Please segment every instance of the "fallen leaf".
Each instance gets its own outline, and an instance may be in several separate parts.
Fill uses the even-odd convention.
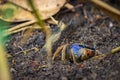
[[[10,5],[11,5],[15,7],[14,14],[13,18],[12,16],[12,21],[17,21],[15,20],[19,21],[22,20],[20,21],[25,20],[34,20],[34,17],[32,13],[31,14],[32,11],[27,1],[28,0],[8,0],[8,3],[4,4],[4,6],[3,5],[0,7],[0,11],[1,10],[5,5],[7,9]],[[43,20],[47,19],[52,16],[56,14],[66,2],[66,0],[34,0],[34,4],[36,5],[36,8],[41,16],[41,17]]]

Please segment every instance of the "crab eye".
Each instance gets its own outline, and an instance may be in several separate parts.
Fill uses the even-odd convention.
[[[90,55],[88,56],[92,55],[92,51],[90,50],[86,50],[87,55]]]

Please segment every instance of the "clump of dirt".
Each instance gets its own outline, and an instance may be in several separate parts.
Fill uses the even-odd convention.
[[[23,36],[24,32],[20,32],[11,36],[10,40],[6,43],[7,53],[13,56],[9,58],[10,68],[13,80],[119,80],[120,71],[119,66],[120,68],[120,56],[119,52],[114,55],[109,55],[104,58],[100,57],[96,59],[92,58],[88,60],[82,62],[78,64],[79,65],[74,64],[68,60],[64,63],[61,62],[61,55],[59,55],[52,65],[50,69],[47,65],[46,54],[42,53],[40,53],[40,50],[45,43],[45,34],[39,30],[35,30],[29,35],[31,35],[23,46],[22,46],[20,42]],[[59,41],[57,46],[68,43],[73,42],[78,42],[83,43],[83,42],[88,45],[93,46],[93,43],[96,43],[96,49],[100,51],[101,53],[105,53],[118,46],[120,46],[120,23],[117,22],[112,19],[106,15],[101,11],[90,3],[85,3],[82,7],[76,8],[76,12],[68,11],[64,11],[67,9],[60,10],[62,11],[55,16],[59,20],[63,19],[64,22],[67,23],[72,19],[73,19],[67,30],[62,35],[61,40]],[[79,1],[80,0],[76,1],[72,1],[73,5],[78,5]],[[50,27],[54,30],[52,31],[56,31],[55,26]],[[39,58],[39,63],[34,59]],[[87,13],[87,17],[89,18],[85,18],[85,13]],[[56,49],[56,46],[52,48]]]

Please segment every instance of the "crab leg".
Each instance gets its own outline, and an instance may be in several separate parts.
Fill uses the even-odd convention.
[[[67,44],[63,46],[62,55],[61,59],[64,63],[65,61],[66,51],[68,44]]]
[[[63,49],[64,45],[57,48],[57,49],[53,55],[52,60],[54,60],[58,55],[62,49]]]

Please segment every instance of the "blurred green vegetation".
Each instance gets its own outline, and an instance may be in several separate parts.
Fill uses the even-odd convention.
[[[11,80],[11,78],[9,70],[10,70],[8,65],[8,61],[6,56],[5,43],[8,38],[9,37],[5,37],[5,33],[6,35],[5,30],[7,30],[10,24],[10,22],[5,21],[1,19],[0,20],[0,80]],[[8,9],[3,10],[2,16],[3,15],[6,17],[4,18],[11,17],[13,14],[13,10],[8,8]]]
[[[6,38],[5,38],[4,34],[6,33],[4,31],[8,28],[9,24],[9,23],[4,21],[0,19],[0,80],[10,80],[10,74],[9,70],[8,63],[6,55],[5,46],[5,41],[8,39]]]
[[[1,37],[0,35],[0,41],[4,44],[5,44],[5,40],[6,41],[8,37],[6,37],[4,36],[5,32],[6,29],[7,31],[9,24],[10,26],[10,23],[5,21],[1,19],[0,20],[0,33]]]

